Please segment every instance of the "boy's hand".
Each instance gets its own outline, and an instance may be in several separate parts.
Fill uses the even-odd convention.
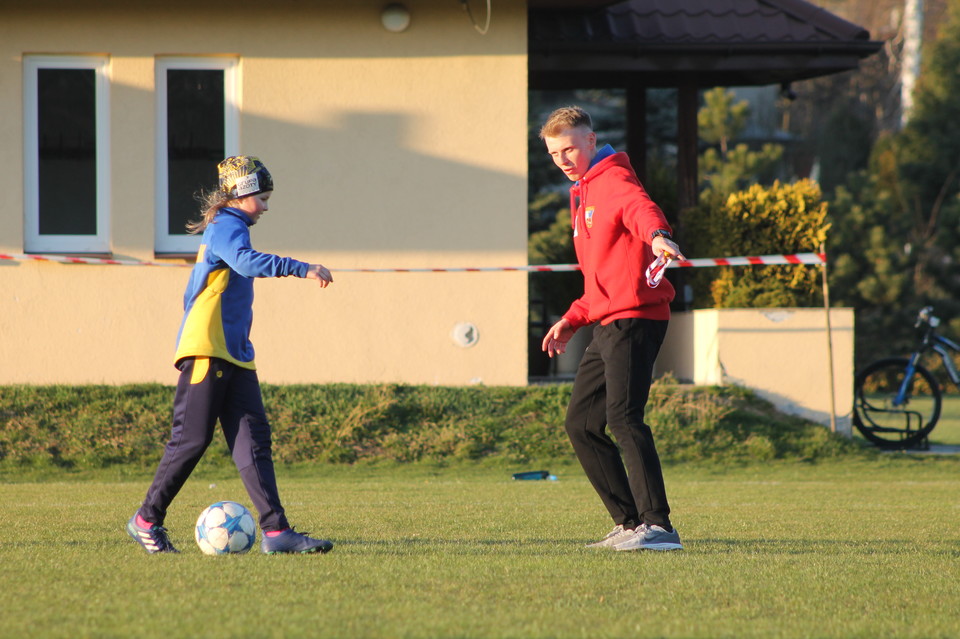
[[[557,355],[564,353],[568,342],[572,337],[575,331],[571,326],[569,321],[562,317],[547,333],[542,342],[542,350],[546,352],[551,358]]]
[[[662,236],[658,236],[653,239],[651,246],[655,257],[665,253],[673,260],[685,260],[685,258],[680,251],[679,246],[673,241]]]

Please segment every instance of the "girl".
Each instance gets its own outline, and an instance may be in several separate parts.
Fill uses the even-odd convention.
[[[180,376],[175,395],[172,434],[143,504],[126,525],[129,535],[149,553],[177,552],[163,526],[167,510],[211,442],[218,419],[242,481],[259,514],[259,523],[263,532],[261,549],[265,554],[328,552],[334,546],[330,541],[315,539],[291,529],[279,498],[271,453],[271,430],[265,413],[249,335],[252,321],[253,278],[294,276],[316,280],[323,289],[334,280],[326,267],[255,251],[251,246],[249,230],[267,210],[273,187],[272,177],[258,157],[233,156],[218,164],[219,189],[207,196],[201,221],[188,225],[190,232],[204,234],[184,297],[185,312],[179,332],[175,360]]]

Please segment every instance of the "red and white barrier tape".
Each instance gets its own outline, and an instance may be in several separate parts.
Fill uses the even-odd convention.
[[[0,253],[0,260],[27,261],[54,262],[72,264],[103,265],[144,266],[183,267],[192,267],[194,263],[168,263],[132,260],[118,260],[102,258],[85,258],[56,255],[26,254],[4,254]]]
[[[511,271],[534,272],[546,272],[579,271],[580,267],[576,264],[559,264],[557,265],[539,265],[504,267],[460,267],[436,268],[331,268],[331,272],[350,273],[427,273],[450,272],[504,272]]]
[[[797,254],[753,256],[718,258],[699,258],[672,262],[668,268],[704,267],[727,266],[776,265],[827,264],[826,254],[820,253],[799,253]]]
[[[670,262],[667,268],[691,268],[725,266],[786,265],[826,264],[826,255],[821,253],[798,253],[799,254],[730,257],[722,258],[699,258]],[[428,273],[451,272],[504,272],[509,271],[532,272],[565,272],[581,270],[578,264],[557,264],[501,267],[406,268],[331,268],[331,272],[350,273]],[[160,262],[72,257],[56,255],[24,254],[0,254],[0,260],[53,262],[73,264],[180,267],[192,267],[193,263]]]

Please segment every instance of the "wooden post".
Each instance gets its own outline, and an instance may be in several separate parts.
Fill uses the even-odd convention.
[[[678,178],[678,207],[680,211],[696,205],[698,201],[698,124],[697,117],[699,106],[699,93],[696,83],[688,83],[679,87],[678,102],[678,162],[677,166]]]
[[[820,252],[824,257],[824,261],[822,265],[822,282],[826,320],[827,345],[828,359],[828,374],[830,394],[830,428],[832,433],[837,433],[836,416],[835,385],[833,361],[832,328],[830,312],[830,305],[825,245],[821,243]]]
[[[698,123],[699,95],[698,86],[695,80],[681,85],[678,90],[677,129],[677,210],[672,223],[682,248],[685,240],[681,214],[684,210],[696,206],[699,200],[698,175]],[[677,268],[678,272],[672,276],[671,281],[679,294],[672,308],[688,310],[688,285],[685,281],[687,275]]]
[[[646,138],[647,132],[646,113],[647,101],[646,88],[635,83],[631,83],[627,89],[626,114],[626,139],[627,151],[634,169],[641,183],[645,183],[647,166],[647,143]]]

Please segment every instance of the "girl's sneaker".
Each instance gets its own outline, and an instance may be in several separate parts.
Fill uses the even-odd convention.
[[[164,527],[154,524],[147,528],[142,527],[137,525],[136,521],[137,513],[127,523],[126,529],[129,535],[143,547],[149,553],[180,553],[170,541],[167,535],[167,531]]]
[[[261,543],[261,550],[264,554],[311,553],[327,553],[333,548],[333,543],[329,541],[311,538],[305,534],[299,533],[290,528],[275,536],[269,537],[264,534]]]

